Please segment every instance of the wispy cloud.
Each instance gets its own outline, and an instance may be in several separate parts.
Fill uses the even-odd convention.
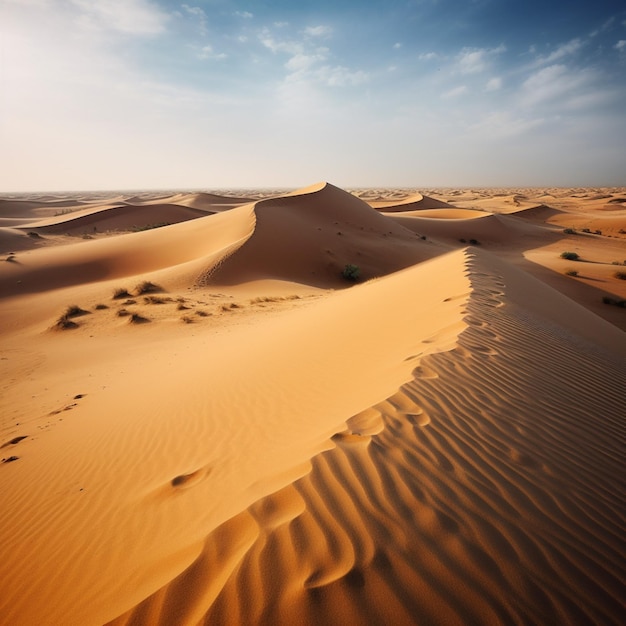
[[[207,16],[205,12],[201,7],[195,6],[190,6],[186,4],[182,4],[181,6],[185,12],[197,20],[199,30],[202,35],[208,35],[207,24]]]
[[[494,57],[506,51],[505,45],[501,45],[496,48],[464,48],[457,58],[458,68],[461,73],[466,74],[472,74],[485,71],[490,65],[490,60]]]
[[[441,97],[445,99],[450,99],[457,98],[467,93],[468,89],[466,85],[460,85],[445,92],[441,94]]]
[[[156,35],[165,31],[170,16],[156,5],[144,0],[100,0],[96,2],[89,0],[69,0],[80,11],[76,19],[81,26],[95,30],[108,30],[131,35]]]
[[[316,26],[309,26],[304,29],[305,34],[311,37],[329,37],[332,33],[332,28],[328,26],[324,25],[320,25]]]
[[[579,38],[575,38],[566,43],[560,45],[547,56],[540,56],[535,60],[536,65],[548,64],[562,60],[573,55],[583,48],[584,42]]]
[[[499,77],[492,77],[487,83],[485,87],[485,91],[492,92],[500,90],[502,86],[502,79]]]
[[[245,19],[252,19],[254,16],[254,14],[250,12],[246,11],[235,11],[234,14],[237,18],[238,17]]]

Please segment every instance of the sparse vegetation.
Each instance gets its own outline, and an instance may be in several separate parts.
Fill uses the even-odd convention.
[[[118,299],[127,298],[131,296],[131,294],[124,288],[116,288],[113,294],[113,299]]]
[[[171,223],[165,222],[161,222],[157,223],[138,226],[134,226],[131,228],[132,232],[140,232],[144,231],[163,227],[171,225]]]
[[[563,231],[564,234],[573,235],[577,234],[576,233],[575,229],[571,228],[565,228]]]
[[[95,310],[104,310],[110,308],[105,304],[100,303],[94,306]]]
[[[564,273],[568,276],[577,277],[578,275],[578,271],[576,270],[569,270]]]
[[[166,299],[158,296],[145,296],[143,301],[147,304],[151,304],[156,305],[164,304],[168,301]]]
[[[197,315],[201,317],[207,317],[211,315],[211,314],[203,310],[197,310],[195,311],[196,315]]]
[[[603,303],[605,304],[617,306],[622,308],[626,308],[626,300],[617,298],[615,298],[608,296],[604,296],[602,299]]]
[[[58,321],[54,324],[53,328],[59,330],[66,330],[78,328],[78,324],[69,318],[64,315],[57,320]]]
[[[189,324],[194,323],[195,320],[190,316],[189,315],[185,315],[181,317],[181,322],[182,320],[185,324]]]
[[[469,243],[472,245],[480,245],[480,242],[477,240],[472,238],[472,239],[469,240]]]
[[[582,232],[587,234],[591,234],[591,230],[588,228],[584,228],[583,227]]]
[[[130,320],[129,320],[131,324],[141,324],[146,323],[150,321],[148,318],[144,317],[137,313],[132,313],[130,316]]]
[[[8,262],[13,262],[13,263],[17,262],[16,259],[16,255],[12,253],[11,253],[6,257],[5,261]]]
[[[40,234],[34,231],[30,231],[29,233],[28,231],[28,236],[35,239],[40,239],[42,238]]]
[[[181,311],[182,310],[188,310],[191,308],[187,306],[182,302],[179,302],[177,306],[177,310]]]
[[[124,308],[122,308],[117,311],[116,315],[120,317],[125,317],[131,315],[130,311]]]
[[[137,285],[136,289],[137,295],[141,295],[149,293],[153,293],[157,292],[162,291],[162,288],[158,285],[149,281],[144,281],[138,285]]]
[[[574,252],[566,251],[567,252],[562,252],[560,256],[563,260],[564,259],[572,261],[576,261],[580,258],[578,254]]]
[[[77,305],[70,305],[67,309],[63,317],[68,318],[78,317],[84,315],[89,314],[89,312],[81,308]]]
[[[626,280],[626,272],[622,271],[618,271],[614,273],[614,277],[621,280]]]
[[[346,280],[355,282],[359,279],[360,275],[360,269],[357,265],[351,264],[346,264],[342,272],[342,277]]]

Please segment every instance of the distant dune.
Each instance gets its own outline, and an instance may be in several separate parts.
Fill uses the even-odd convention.
[[[626,190],[428,190],[344,190],[325,182],[272,197],[261,191],[231,196],[218,193],[0,200],[0,462],[0,625],[100,626],[390,624],[622,624],[624,611],[625,426],[626,282],[619,275],[625,267],[626,211],[617,201]],[[578,261],[560,257],[563,251],[576,252]]]

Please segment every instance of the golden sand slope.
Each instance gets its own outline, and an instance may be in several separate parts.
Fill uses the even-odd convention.
[[[464,248],[422,261],[451,247],[422,239],[334,186],[325,184],[158,230],[31,251],[0,267],[2,358],[0,362],[0,494],[0,623],[18,625],[373,624],[620,624],[626,573],[622,559],[626,485],[624,477],[625,334],[573,301],[481,247]],[[508,215],[467,220],[414,218],[437,223],[448,245],[471,226],[495,250],[532,232],[532,241],[544,241],[541,228]],[[358,251],[376,279],[341,291],[321,290]],[[111,299],[112,288],[146,279],[156,280],[164,289],[150,300],[133,291],[128,303]],[[49,330],[57,314],[74,301],[86,309],[73,331]],[[150,320],[136,325],[117,314],[124,307]],[[295,295],[289,299],[267,296],[271,288]]]

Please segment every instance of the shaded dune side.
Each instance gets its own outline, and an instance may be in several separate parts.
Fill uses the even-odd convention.
[[[326,287],[340,284],[342,271],[346,264],[359,265],[362,279],[367,279],[396,271],[437,255],[442,252],[422,242],[413,233],[380,214],[363,201],[349,193],[327,183],[322,183],[281,197],[260,201],[255,204],[256,225],[254,234],[231,256],[199,278],[201,284],[233,284],[260,279],[275,278]]]
[[[0,290],[4,296],[46,291],[69,286],[129,276],[171,268],[180,273],[183,265],[192,263],[194,275],[213,265],[248,238],[254,231],[255,217],[251,206],[242,206],[226,213],[203,217],[196,220],[147,231],[122,235],[111,239],[107,238],[32,251],[19,258],[19,264],[0,264]]]
[[[477,240],[481,243],[510,243],[523,241],[522,237],[531,237],[536,236],[545,237],[550,235],[547,229],[535,224],[530,224],[507,215],[483,214],[477,217],[454,219],[443,219],[418,215],[390,214],[389,218],[408,229],[445,242],[457,242],[461,239],[468,240],[472,238]]]
[[[395,395],[348,420],[348,429],[333,436],[337,447],[313,457],[311,473],[233,517],[210,535],[198,560],[176,579],[123,616],[109,623],[113,626],[183,624],[486,624],[622,624],[622,596],[626,575],[622,558],[626,484],[623,474],[625,429],[619,413],[624,401],[623,336],[594,316],[596,329],[615,345],[612,352],[586,342],[548,309],[524,303],[528,289],[541,288],[551,302],[567,306],[568,300],[483,253],[467,253],[467,270],[473,290],[466,308],[466,327],[453,350],[425,357],[410,380]],[[572,316],[587,316],[574,306]]]
[[[131,230],[135,228],[142,228],[157,224],[172,224],[208,216],[207,212],[203,210],[166,203],[164,204],[124,205],[98,209],[70,217],[53,218],[34,224],[27,224],[29,230],[42,233],[61,234],[77,234],[99,231]]]
[[[454,209],[454,205],[448,203],[431,197],[420,194],[417,194],[399,202],[391,202],[373,201],[368,203],[375,209],[386,212],[400,212],[447,208]]]

